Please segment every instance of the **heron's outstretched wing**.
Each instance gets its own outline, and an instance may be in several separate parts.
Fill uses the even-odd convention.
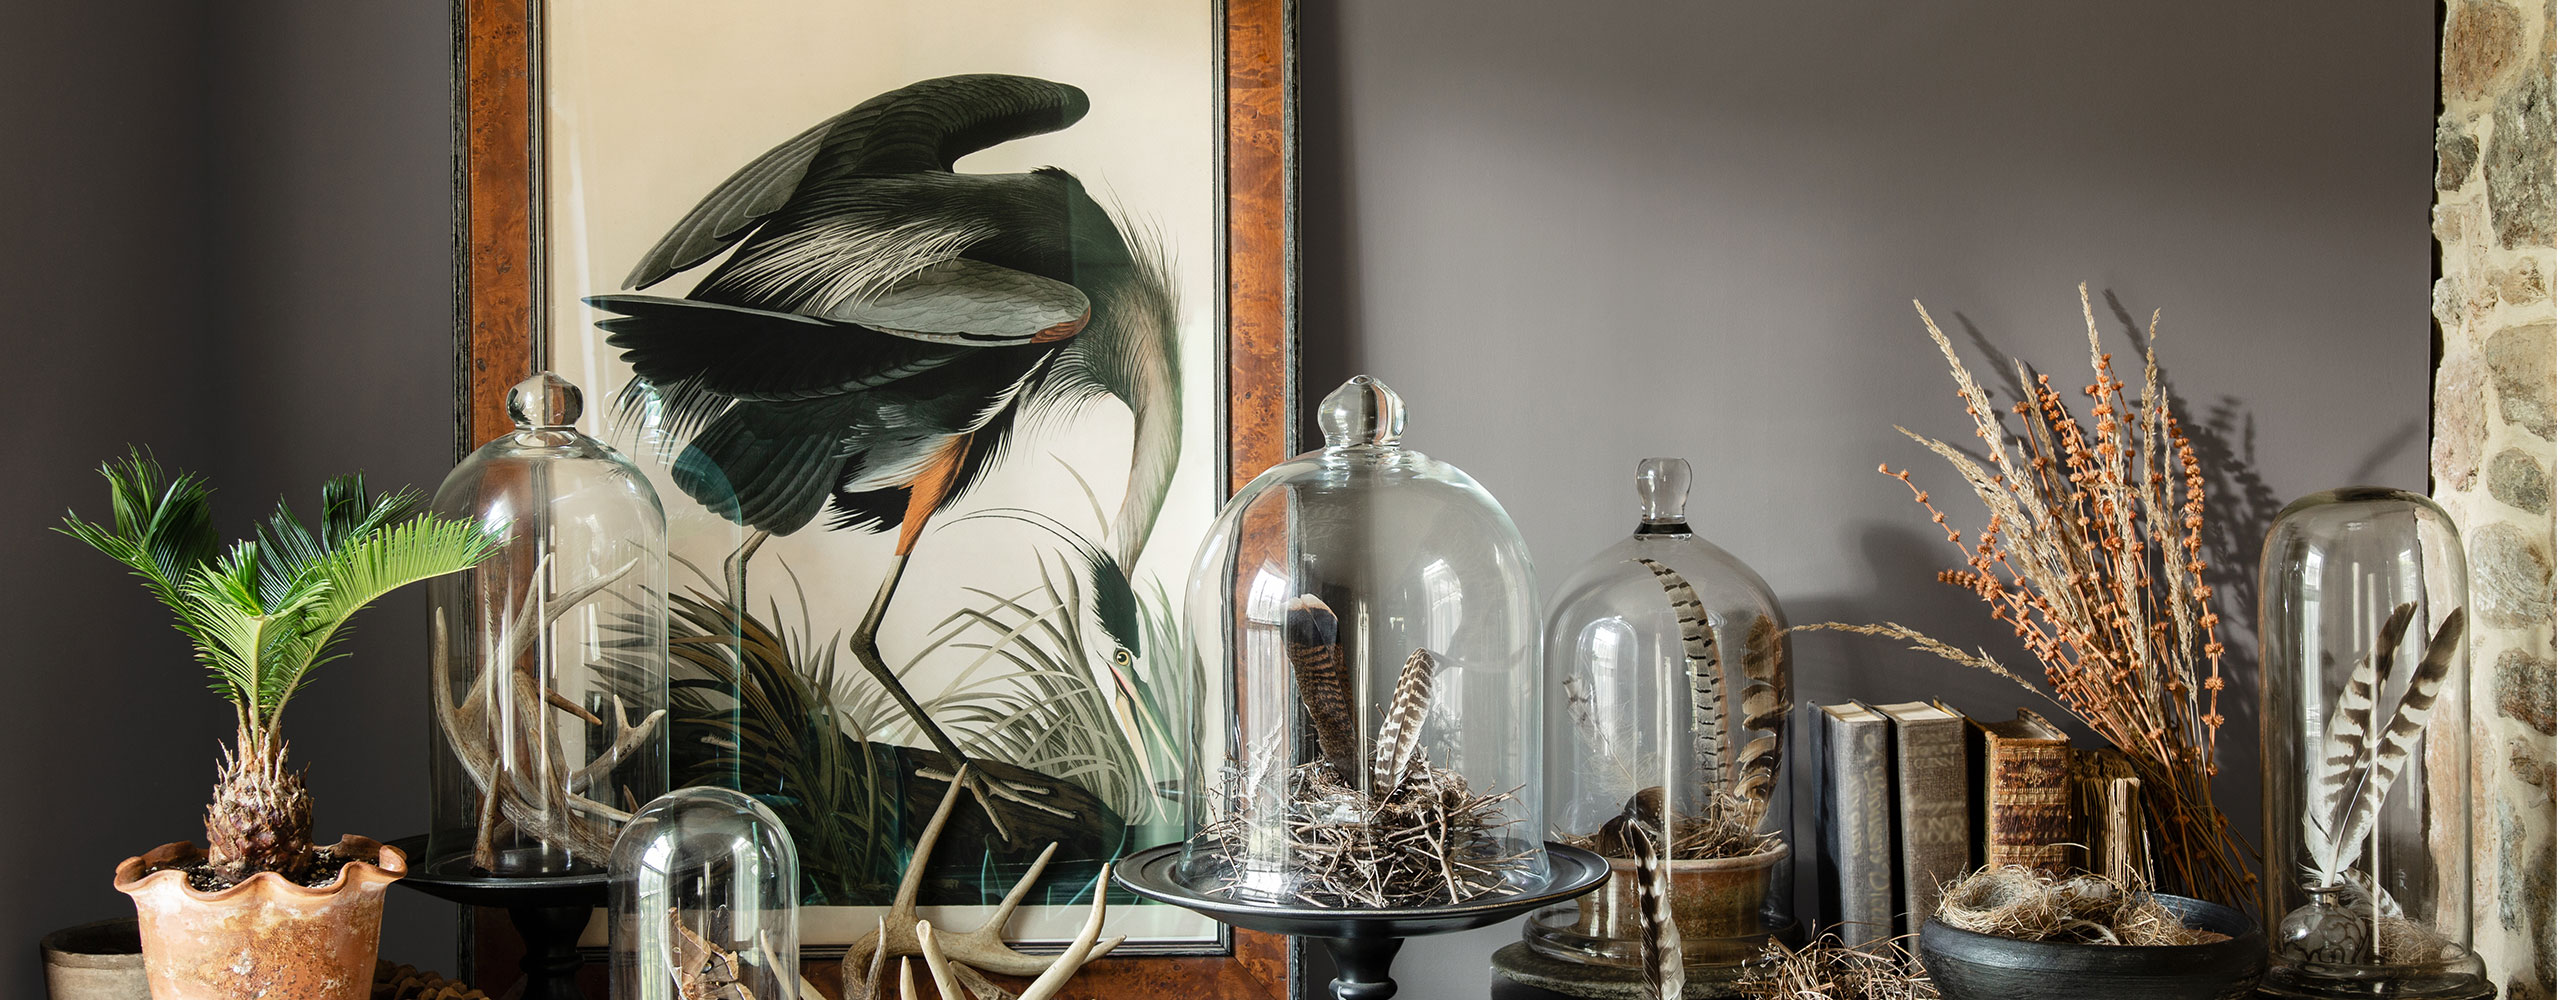
[[[1064,128],[1083,117],[1090,105],[1082,91],[1071,86],[1028,77],[982,74],[931,79],[879,95],[798,135],[755,159],[714,189],[643,256],[623,283],[630,289],[646,288],[674,273],[696,266],[752,232],[761,221],[785,206],[814,170],[823,178],[949,170],[958,157],[1005,141]]]
[[[971,346],[903,337],[825,319],[682,299],[637,295],[605,295],[588,298],[589,304],[616,314],[597,322],[637,375],[662,389],[681,385],[736,400],[790,400],[842,394],[885,384],[933,368],[970,353]]]

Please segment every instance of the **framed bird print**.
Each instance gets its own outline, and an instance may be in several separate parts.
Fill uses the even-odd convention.
[[[585,390],[584,429],[622,451],[655,487],[670,524],[670,764],[677,782],[730,785],[758,797],[785,820],[799,851],[809,981],[831,992],[886,942],[875,932],[890,918],[965,931],[989,923],[979,970],[996,974],[1074,935],[1115,857],[1186,835],[1182,776],[1213,765],[1183,739],[1203,713],[1221,713],[1176,627],[1188,565],[1221,500],[1294,448],[1292,10],[1288,0],[752,0],[457,0],[458,448],[505,433],[504,389],[533,370],[553,370]],[[1287,997],[1289,963],[1279,942],[1115,893],[1105,898],[1118,947],[1077,979],[1078,992]]]

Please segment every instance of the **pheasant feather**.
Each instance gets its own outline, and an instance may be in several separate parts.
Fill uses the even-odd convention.
[[[1682,939],[1673,911],[1671,873],[1657,838],[1661,836],[1660,828],[1648,822],[1637,821],[1626,824],[1633,853],[1640,953],[1649,996],[1655,1000],[1679,1000],[1685,988],[1685,962],[1682,951]]]
[[[2314,813],[2324,817],[2334,815],[2372,750],[2372,719],[2377,687],[2389,678],[2393,659],[2416,609],[2415,603],[2403,603],[2393,610],[2382,627],[2376,647],[2358,663],[2341,692],[2328,725],[2317,779]]]
[[[2448,615],[2431,640],[2424,658],[2414,667],[2398,704],[2377,737],[2370,741],[2371,749],[2361,786],[2339,827],[2340,836],[2330,843],[2327,862],[2330,875],[2342,872],[2372,830],[2381,806],[2410,757],[2431,716],[2466,630],[2465,610],[2457,607]]]
[[[1357,718],[1345,664],[1339,644],[1339,620],[1329,607],[1313,595],[1302,595],[1285,605],[1286,654],[1292,666],[1297,688],[1315,735],[1319,754],[1346,785],[1355,783],[1360,773]]]
[[[1375,798],[1392,797],[1413,772],[1419,759],[1420,729],[1429,708],[1437,659],[1426,649],[1416,648],[1408,658],[1403,667],[1376,742],[1371,775],[1371,793]]]
[[[1702,783],[1709,788],[1720,788],[1724,785],[1727,742],[1723,679],[1710,625],[1702,604],[1691,585],[1677,572],[1654,560],[1639,557],[1637,561],[1654,574],[1667,597],[1677,621],[1691,689],[1691,736]]]
[[[1779,771],[1788,701],[1785,678],[1781,671],[1783,630],[1769,615],[1757,615],[1745,635],[1742,665],[1745,682],[1741,699],[1741,727],[1757,734],[1744,745],[1736,760],[1731,795],[1736,813],[1733,819],[1745,829],[1758,829]]]

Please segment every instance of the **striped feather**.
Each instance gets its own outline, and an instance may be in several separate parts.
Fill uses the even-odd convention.
[[[1634,872],[1641,959],[1649,996],[1656,1000],[1679,1000],[1685,988],[1685,963],[1682,951],[1682,940],[1672,905],[1673,888],[1670,868],[1657,841],[1661,829],[1645,821],[1627,823],[1635,864]]]
[[[2384,800],[2409,760],[2434,708],[2466,631],[2466,611],[2457,607],[2448,615],[2430,641],[2424,658],[2414,667],[2402,696],[2373,746],[2368,770],[2340,827],[2342,835],[2331,844],[2328,860],[2332,874],[2344,870],[2370,834]]]
[[[1757,615],[1746,633],[1742,665],[1745,682],[1741,699],[1741,727],[1758,734],[1748,741],[1736,758],[1731,793],[1736,811],[1734,819],[1745,828],[1756,830],[1763,817],[1780,768],[1788,701],[1783,663],[1783,630],[1769,615]]]
[[[2333,816],[2373,750],[2371,724],[2377,686],[2388,681],[2394,656],[2417,609],[2415,603],[2403,603],[2393,610],[2382,627],[2376,648],[2358,662],[2341,693],[2327,728],[2321,763],[2314,789],[2317,794],[2315,812]]]
[[[1371,793],[1375,798],[1392,797],[1413,772],[1419,759],[1421,727],[1430,705],[1437,660],[1427,649],[1416,648],[1404,664],[1377,739],[1371,774]]]
[[[1673,569],[1650,559],[1640,557],[1636,560],[1654,574],[1664,591],[1678,623],[1691,690],[1691,738],[1703,786],[1717,789],[1724,785],[1727,742],[1724,681],[1714,645],[1712,629],[1701,602],[1690,584]]]
[[[1357,715],[1351,696],[1347,670],[1340,650],[1338,618],[1323,601],[1309,594],[1289,601],[1285,608],[1285,646],[1300,696],[1316,738],[1318,753],[1346,785],[1355,783],[1360,773]]]

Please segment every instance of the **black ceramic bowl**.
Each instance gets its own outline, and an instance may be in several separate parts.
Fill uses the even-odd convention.
[[[2265,968],[2265,944],[2259,931],[2242,913],[2225,906],[2184,897],[2157,895],[2159,902],[2178,914],[2188,926],[2228,934],[2231,940],[2203,945],[2139,947],[2026,941],[1960,930],[1929,919],[1919,935],[1919,957],[1945,1000],[2235,1000],[2253,992]]]

